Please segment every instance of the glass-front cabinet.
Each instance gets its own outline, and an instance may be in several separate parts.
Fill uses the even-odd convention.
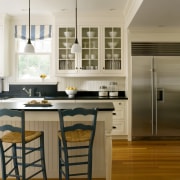
[[[71,48],[74,42],[75,38],[75,27],[58,27],[58,61],[57,68],[59,73],[64,76],[79,76],[83,75],[90,76],[106,76],[107,74],[111,76],[119,76],[123,74],[122,71],[123,67],[122,60],[122,48],[121,28],[119,27],[95,26],[79,26],[78,29],[78,41],[82,48],[82,52],[76,55],[71,53]]]
[[[105,27],[104,30],[104,63],[103,68],[105,71],[110,70],[112,71],[121,70],[122,65],[121,62],[121,28],[119,27]]]
[[[99,28],[95,27],[82,27],[81,30],[81,36],[82,52],[82,58],[81,62],[82,70],[92,70],[90,71],[98,70],[99,68]]]
[[[58,46],[58,52],[59,50],[58,57],[58,70],[61,71],[71,71],[75,70],[75,54],[71,53],[71,48],[74,42],[75,38],[75,28],[73,27],[62,27],[58,28],[58,39],[59,37]]]

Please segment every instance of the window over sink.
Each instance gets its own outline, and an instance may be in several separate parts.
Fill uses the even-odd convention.
[[[27,42],[28,36],[28,26],[23,25],[21,26],[15,26],[15,39],[16,57],[17,79],[21,81],[31,80],[35,81],[39,81],[43,80],[41,75],[45,75],[46,79],[50,78],[50,74],[52,54],[52,38],[51,34],[52,30],[51,29],[51,25],[49,26],[41,25],[39,26],[35,25],[31,25],[31,41],[35,49],[35,53],[33,54],[28,54],[24,53],[24,48]]]

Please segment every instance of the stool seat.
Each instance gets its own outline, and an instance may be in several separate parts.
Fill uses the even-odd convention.
[[[8,133],[3,136],[2,136],[1,140],[2,142],[11,143],[22,143],[22,136],[20,132],[10,132]],[[40,137],[42,133],[43,132],[37,131],[25,131],[25,142],[27,143]]]
[[[69,131],[65,132],[65,137],[67,142],[85,142],[90,140],[91,136],[91,130],[85,130],[77,129],[79,130]],[[60,130],[58,133],[58,137],[62,140],[62,135]]]

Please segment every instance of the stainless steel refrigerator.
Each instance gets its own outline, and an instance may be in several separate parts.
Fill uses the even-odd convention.
[[[180,138],[180,56],[133,56],[132,59],[132,139],[145,138],[153,138],[151,139],[160,138],[168,139],[175,138]]]

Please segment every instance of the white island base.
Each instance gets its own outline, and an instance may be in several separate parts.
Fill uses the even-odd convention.
[[[47,174],[48,178],[53,178],[58,179],[58,145],[57,132],[59,128],[59,119],[58,112],[56,111],[26,111],[25,113],[26,125],[26,129],[35,130],[43,130],[45,134],[45,150],[46,164]],[[98,111],[97,122],[96,132],[94,141],[93,152],[93,173],[92,177],[95,178],[99,178],[109,180],[111,180],[112,158],[112,138],[111,134],[112,124],[112,111]],[[42,178],[42,174],[38,174],[37,178]],[[80,179],[81,177],[77,178]]]

